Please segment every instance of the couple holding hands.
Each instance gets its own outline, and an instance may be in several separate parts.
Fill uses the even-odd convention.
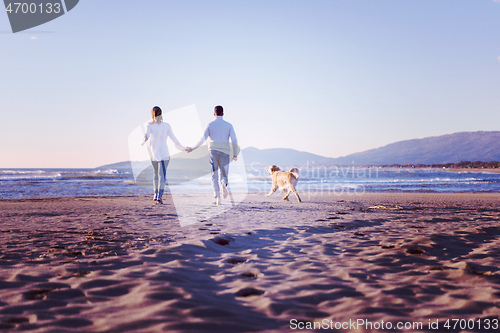
[[[206,126],[204,133],[200,140],[192,147],[186,147],[182,146],[174,134],[170,125],[163,121],[161,107],[155,106],[151,111],[152,120],[148,125],[142,144],[147,143],[150,150],[151,161],[154,171],[154,201],[160,204],[163,204],[162,198],[164,190],[166,177],[166,170],[170,161],[170,157],[167,145],[167,139],[170,138],[178,149],[189,153],[201,146],[208,139],[208,144],[212,178],[216,206],[221,204],[220,188],[222,188],[223,197],[227,199],[228,193],[228,173],[231,150],[229,143],[229,139],[231,139],[233,151],[233,158],[236,162],[238,153],[237,139],[232,125],[223,119],[224,112],[222,106],[216,106],[214,110],[215,119]],[[219,169],[220,173],[220,187],[219,184]]]

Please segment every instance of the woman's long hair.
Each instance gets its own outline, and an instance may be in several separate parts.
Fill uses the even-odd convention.
[[[162,121],[163,120],[162,115],[162,111],[160,107],[156,106],[151,110],[151,114],[152,120],[150,123],[151,124],[160,124]]]

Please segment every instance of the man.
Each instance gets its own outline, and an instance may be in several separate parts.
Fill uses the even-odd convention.
[[[214,112],[215,120],[211,122],[207,125],[203,136],[193,148],[187,147],[186,151],[190,152],[198,148],[209,138],[208,146],[209,150],[210,162],[212,169],[212,179],[216,205],[220,205],[221,201],[220,197],[219,178],[219,169],[221,176],[220,187],[222,187],[223,199],[227,198],[228,194],[227,188],[228,184],[228,171],[230,159],[230,154],[232,153],[235,162],[239,151],[237,143],[237,139],[232,125],[228,122],[223,120],[223,116],[224,114],[222,106],[216,106]],[[229,143],[229,139],[231,139],[232,149]]]

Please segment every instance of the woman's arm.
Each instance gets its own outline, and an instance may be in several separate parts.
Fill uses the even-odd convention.
[[[148,140],[150,136],[150,127],[148,124],[146,132],[144,135],[143,140],[141,143],[141,145],[144,145]]]
[[[169,124],[168,135],[173,142],[177,149],[181,151],[186,151],[186,147],[183,146],[178,140],[174,134],[172,129],[170,125]]]

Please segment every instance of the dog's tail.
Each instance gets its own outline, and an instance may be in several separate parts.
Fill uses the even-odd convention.
[[[292,168],[288,171],[297,179],[299,178],[299,170],[296,168]]]

